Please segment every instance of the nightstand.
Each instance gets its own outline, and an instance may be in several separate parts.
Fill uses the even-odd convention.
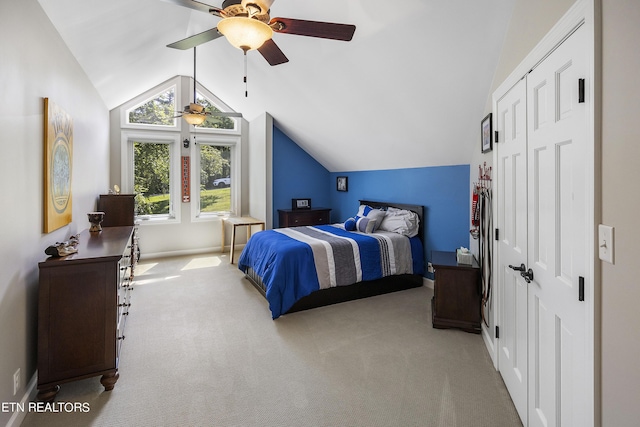
[[[432,251],[432,264],[435,270],[435,276],[434,295],[432,299],[432,323],[434,328],[457,328],[468,332],[481,333],[481,306],[482,292],[480,267],[474,258],[472,265],[457,264],[456,252],[446,252]]]

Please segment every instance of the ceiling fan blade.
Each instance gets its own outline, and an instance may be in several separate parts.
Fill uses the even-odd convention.
[[[184,50],[193,48],[199,45],[213,40],[218,38],[222,36],[222,34],[218,32],[217,27],[200,33],[181,40],[167,45],[167,47]]]
[[[272,39],[268,39],[258,50],[271,66],[273,66],[288,62],[288,59]]]
[[[241,118],[243,117],[242,113],[238,112],[222,112],[218,111],[220,112],[211,112],[207,114],[210,115],[214,117],[236,117]]]
[[[220,17],[224,10],[221,9],[196,0],[163,0],[163,1],[192,9],[206,13],[209,13]]]
[[[343,24],[304,20],[278,17],[271,20],[269,24],[276,32],[313,37],[323,38],[335,40],[350,41],[355,33],[356,26],[351,24]]]

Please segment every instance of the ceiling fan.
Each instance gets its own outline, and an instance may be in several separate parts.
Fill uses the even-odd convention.
[[[215,7],[198,0],[164,0],[164,1],[207,13],[222,18],[217,27],[167,45],[168,47],[185,50],[220,37],[224,35],[231,44],[245,52],[255,49],[273,66],[288,62],[288,59],[272,39],[273,32],[296,35],[346,41],[350,41],[356,29],[355,25],[303,20],[288,18],[271,18],[269,12],[274,0],[224,0],[221,8]]]
[[[199,125],[206,121],[208,117],[242,117],[242,113],[234,112],[225,112],[219,111],[213,112],[205,110],[205,107],[197,103],[196,88],[197,88],[196,71],[196,46],[193,47],[194,57],[194,68],[193,77],[194,83],[193,102],[184,107],[183,111],[178,114],[175,118],[183,118],[188,124]]]

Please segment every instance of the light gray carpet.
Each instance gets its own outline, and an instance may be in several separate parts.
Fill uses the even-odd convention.
[[[23,426],[363,426],[434,426],[439,427],[522,426],[499,374],[494,370],[481,336],[454,330],[432,329],[430,303],[432,291],[424,287],[292,314],[272,320],[265,300],[229,261],[227,255],[207,255],[142,261],[139,265],[120,363],[120,378],[112,392],[104,392],[98,377],[62,385],[57,402],[87,402],[91,410],[86,413],[28,413]]]

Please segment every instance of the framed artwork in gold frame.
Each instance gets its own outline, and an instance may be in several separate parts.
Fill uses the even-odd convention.
[[[44,193],[44,202],[43,229],[44,233],[49,233],[70,223],[72,219],[72,185],[73,133],[73,118],[61,108],[47,98],[44,98],[44,157],[43,161]]]

